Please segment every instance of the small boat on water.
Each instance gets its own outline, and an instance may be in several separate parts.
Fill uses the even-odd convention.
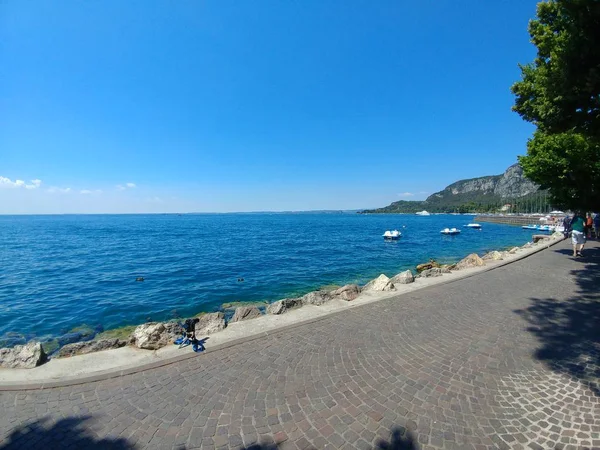
[[[401,236],[401,232],[397,231],[399,230],[394,230],[390,231],[388,230],[383,234],[384,240],[398,240]]]
[[[446,235],[455,235],[460,233],[460,230],[456,228],[446,228],[440,231],[442,232],[439,233]]]
[[[425,210],[422,211],[418,212],[417,211],[416,215],[423,216],[430,216],[430,213]]]
[[[476,229],[481,229],[481,225],[476,223],[470,223],[466,225],[466,227]]]
[[[526,225],[522,226],[523,229],[540,231],[547,232],[551,232],[555,231],[556,227],[548,225]]]

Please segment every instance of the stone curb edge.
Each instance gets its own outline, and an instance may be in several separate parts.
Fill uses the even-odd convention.
[[[123,369],[111,369],[91,375],[75,376],[56,381],[21,383],[6,383],[0,385],[0,392],[51,389],[107,380],[137,373],[162,367],[193,358],[202,356],[202,354],[215,352],[235,346],[245,342],[250,342],[280,334],[292,329],[327,319],[334,315],[347,311],[349,309],[341,309],[321,316],[284,326],[271,331],[259,333],[244,338],[240,338],[208,348],[203,352],[199,354],[191,352],[157,361]],[[558,239],[546,245],[541,245],[533,250],[508,261],[504,261],[491,267],[486,268],[473,273],[467,273],[463,276],[450,280],[442,281],[430,286],[424,286],[418,290],[436,287],[449,284],[479,275],[522,260],[564,241],[566,239]],[[415,291],[409,291],[397,295],[384,298],[380,300],[392,300]],[[369,306],[374,302],[353,306],[353,308],[359,308]]]

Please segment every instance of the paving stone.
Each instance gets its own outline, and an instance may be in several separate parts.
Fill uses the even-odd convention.
[[[568,242],[493,271],[463,280],[360,306],[274,335],[269,339],[243,343],[196,358],[134,374],[86,384],[53,389],[0,392],[0,445],[9,448],[45,448],[60,443],[62,448],[92,447],[89,438],[103,448],[115,441],[147,448],[236,448],[278,444],[280,448],[375,448],[381,440],[388,448],[479,449],[591,448],[600,446],[600,347],[594,321],[600,315],[599,272],[600,248],[595,240],[588,242],[588,260],[567,258]]]

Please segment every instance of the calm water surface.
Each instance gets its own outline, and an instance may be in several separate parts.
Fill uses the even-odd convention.
[[[47,338],[60,335],[82,324],[106,329],[153,320],[183,317],[202,311],[215,311],[224,302],[265,300],[270,301],[302,294],[328,284],[364,283],[381,273],[391,275],[432,258],[445,262],[455,261],[472,252],[481,252],[525,243],[532,234],[508,225],[483,224],[483,231],[462,228],[473,218],[469,216],[437,215],[426,217],[407,215],[311,214],[207,214],[188,215],[0,216],[0,338],[16,333]],[[400,229],[404,234],[399,242],[384,242],[381,236],[386,229]],[[463,230],[460,236],[441,236],[441,228],[454,226]],[[136,282],[136,277],[144,277],[145,282]]]

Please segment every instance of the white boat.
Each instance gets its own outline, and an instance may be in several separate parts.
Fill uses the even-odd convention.
[[[456,228],[446,228],[442,230],[441,229],[441,234],[450,235],[455,235],[460,233],[460,230]]]
[[[466,225],[466,227],[476,229],[481,229],[481,225],[476,223],[470,223]]]
[[[401,232],[397,231],[399,230],[394,230],[390,231],[388,230],[383,234],[384,240],[398,240],[401,236]]]
[[[525,225],[521,227],[524,229],[540,231],[548,232],[552,232],[554,231],[556,227],[548,225]]]
[[[424,210],[420,212],[415,213],[417,214],[415,215],[424,216],[428,216],[431,214],[425,210]]]

